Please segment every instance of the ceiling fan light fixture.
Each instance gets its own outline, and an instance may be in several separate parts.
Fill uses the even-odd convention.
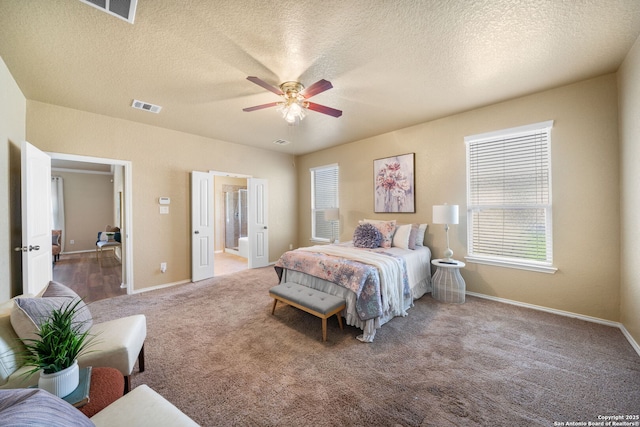
[[[282,115],[286,122],[291,125],[295,124],[301,120],[306,116],[306,111],[303,104],[296,100],[291,100],[290,98],[289,102],[283,104],[279,109],[279,111]]]
[[[305,88],[300,82],[289,81],[281,84],[280,87],[283,93],[285,100],[280,107],[279,110],[286,122],[290,125],[294,125],[298,123],[306,116],[306,111],[305,98],[299,93]]]
[[[322,79],[307,88],[299,82],[289,81],[283,83],[278,87],[273,86],[259,78],[254,76],[248,76],[248,80],[272,92],[281,97],[283,101],[258,105],[251,107],[243,108],[243,111],[250,112],[266,108],[275,107],[289,125],[294,126],[306,116],[308,109],[335,117],[340,117],[343,111],[307,101],[309,98],[325,91],[333,87],[330,81]]]

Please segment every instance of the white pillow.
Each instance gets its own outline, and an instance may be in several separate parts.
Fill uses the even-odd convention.
[[[401,248],[405,249],[409,249],[409,239],[411,232],[411,223],[406,225],[402,225],[397,227],[394,233],[392,246]]]
[[[88,307],[73,290],[57,282],[50,281],[41,297],[25,298],[14,298],[15,304],[10,315],[10,321],[15,332],[22,339],[30,339],[35,340],[39,339],[36,333],[39,329],[41,323],[50,317],[52,311],[77,302],[76,311],[74,315],[74,325],[82,332],[88,331],[93,323],[92,316]]]
[[[418,232],[416,236],[416,246],[424,246],[424,239],[428,224],[420,224]]]

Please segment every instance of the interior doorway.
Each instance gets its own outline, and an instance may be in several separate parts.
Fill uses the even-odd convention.
[[[132,200],[131,195],[132,180],[131,163],[126,161],[56,153],[46,153],[51,157],[52,169],[52,176],[66,176],[70,183],[74,181],[82,181],[82,185],[92,182],[101,182],[102,192],[97,201],[105,212],[98,221],[93,223],[87,222],[91,215],[82,212],[90,201],[82,202],[82,195],[70,195],[70,205],[73,212],[67,212],[65,216],[70,217],[62,227],[67,229],[62,238],[64,245],[61,258],[58,265],[53,266],[54,279],[57,272],[60,278],[79,277],[69,269],[77,268],[79,272],[87,273],[87,278],[76,282],[86,281],[86,294],[89,299],[94,298],[101,299],[132,292],[133,286]],[[119,228],[120,247],[101,255],[99,263],[94,245],[100,232],[105,231],[107,225]],[[100,267],[87,272],[88,264],[95,264]],[[98,289],[101,283],[108,284],[111,289]],[[77,185],[69,187],[81,192]],[[70,228],[69,220],[75,221]],[[84,176],[82,180],[73,177]],[[62,260],[67,261],[63,267]]]
[[[214,252],[214,277],[248,269],[248,257],[249,245],[247,215],[247,177],[224,173],[214,173],[214,233],[215,237]]]
[[[223,188],[224,202],[224,252],[239,255],[244,258],[248,258],[248,244],[246,243],[248,239],[247,226],[247,192],[246,185],[239,188],[236,186],[227,186]]]
[[[225,251],[225,223],[226,219],[223,186],[228,185],[244,187],[246,181],[247,197],[247,259],[235,259],[233,263],[235,271],[268,266],[269,261],[268,198],[268,183],[266,179],[255,178],[245,175],[214,171],[205,172],[191,171],[191,255],[192,281],[197,281],[232,272],[223,267],[230,257],[241,257],[242,236],[238,238],[238,255]]]

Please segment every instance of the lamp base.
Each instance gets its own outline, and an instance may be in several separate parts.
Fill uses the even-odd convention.
[[[447,248],[444,252],[444,258],[448,261],[452,261],[453,253],[453,251],[449,248]]]

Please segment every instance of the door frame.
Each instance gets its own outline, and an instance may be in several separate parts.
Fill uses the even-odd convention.
[[[132,161],[68,154],[51,152],[47,152],[51,159],[103,164],[118,166],[122,166],[124,170],[124,195],[123,199],[124,217],[121,218],[124,232],[125,234],[124,238],[123,263],[122,287],[126,288],[128,294],[132,294],[134,289],[134,277],[133,273],[134,269],[133,252],[133,213],[132,208],[133,204],[132,185]]]

